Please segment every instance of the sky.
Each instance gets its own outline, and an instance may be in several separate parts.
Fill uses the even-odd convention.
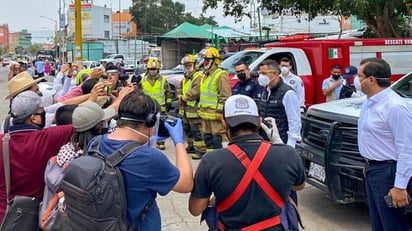
[[[53,31],[57,23],[58,27],[58,18],[59,0],[43,0],[39,1],[27,0],[16,0],[16,4],[12,4],[14,1],[7,1],[7,4],[3,4],[0,8],[0,24],[8,24],[11,32],[21,31],[23,29],[28,29],[28,32],[45,30],[48,31]],[[235,24],[234,18],[230,17],[224,18],[222,9],[221,8],[217,10],[209,10],[206,12],[206,16],[214,16],[219,25],[226,25],[235,28],[248,28],[250,23],[249,19],[247,18]],[[95,0],[93,4],[102,6],[106,4],[108,7],[112,7],[113,11],[117,11],[119,8],[119,1],[121,9],[128,9],[131,5],[132,0]],[[185,4],[187,12],[191,12],[193,16],[197,17],[201,14],[202,0],[178,0],[178,2]],[[73,0],[60,0],[63,9],[64,2],[67,8],[69,3]]]

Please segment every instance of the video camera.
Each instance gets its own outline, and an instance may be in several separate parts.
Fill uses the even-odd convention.
[[[168,115],[161,115],[160,117],[158,133],[158,136],[164,138],[168,138],[170,135],[166,127],[165,128],[165,123],[167,123],[172,126],[174,127],[176,125],[177,121],[176,117]]]

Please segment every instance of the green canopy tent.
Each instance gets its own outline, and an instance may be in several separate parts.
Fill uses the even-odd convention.
[[[206,43],[213,43],[219,49],[219,36],[213,33],[212,30],[215,28],[231,28],[226,26],[222,27],[214,27],[210,25],[206,24],[199,26],[186,22],[185,22],[180,25],[172,30],[158,37],[161,41],[162,53],[162,65],[164,69],[168,69],[172,68],[177,65],[185,54],[192,54],[199,51],[205,47]]]

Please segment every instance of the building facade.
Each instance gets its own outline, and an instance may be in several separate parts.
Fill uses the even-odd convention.
[[[28,48],[32,43],[31,41],[32,37],[32,34],[28,32],[28,30],[27,29],[23,29],[23,30],[19,32],[9,33],[9,51],[11,52],[15,52],[21,54],[27,53],[26,52]]]
[[[10,46],[9,45],[9,29],[7,24],[3,24],[5,25],[0,25],[0,42],[1,46],[6,47]]]
[[[117,12],[112,14],[112,28],[113,34],[112,38],[130,38],[134,37],[137,32],[137,27],[135,22],[132,22],[132,16],[127,9],[122,12]]]
[[[82,31],[82,35],[83,39],[107,39],[111,38],[112,34],[112,9],[104,6],[93,5],[92,3],[82,3],[81,6]],[[70,4],[68,12],[68,36],[74,38],[75,28],[75,13],[74,4]]]
[[[364,24],[353,16],[346,16],[339,18],[339,16],[333,15],[320,15],[315,17],[309,21],[308,18],[308,14],[303,12],[292,9],[286,9],[280,14],[271,14],[268,10],[264,9],[261,13],[262,19],[262,27],[268,27],[273,31],[279,33],[290,34],[305,33],[328,34],[338,33],[342,27],[342,31],[346,31],[363,28]]]
[[[83,39],[107,39],[130,38],[134,36],[137,30],[135,23],[131,21],[132,17],[126,9],[124,12],[112,12],[112,9],[106,6],[102,6],[94,5],[93,2],[83,1],[81,5],[82,33]],[[75,28],[75,13],[74,4],[70,4],[68,12],[68,36],[74,38]]]

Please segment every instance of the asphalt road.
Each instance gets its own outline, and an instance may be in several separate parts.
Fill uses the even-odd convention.
[[[359,204],[339,205],[330,200],[328,196],[323,192],[307,184],[304,190],[298,192],[299,200],[299,205],[304,225],[307,231],[365,231],[370,230],[370,224],[368,214],[367,206],[363,204]],[[188,200],[189,194],[180,194],[172,192],[165,197],[159,196],[157,200],[161,212],[162,220],[162,230],[171,231],[195,231],[208,230],[205,224],[199,225],[200,217],[192,217],[188,211]],[[0,105],[0,118],[3,119],[8,111],[8,106],[9,102],[2,99],[8,94],[7,83],[7,75],[8,69],[4,67],[0,67],[0,96],[3,101]],[[173,143],[169,139],[166,144],[166,154],[173,163],[175,163],[175,159]],[[195,170],[200,161],[194,159],[192,162]]]

